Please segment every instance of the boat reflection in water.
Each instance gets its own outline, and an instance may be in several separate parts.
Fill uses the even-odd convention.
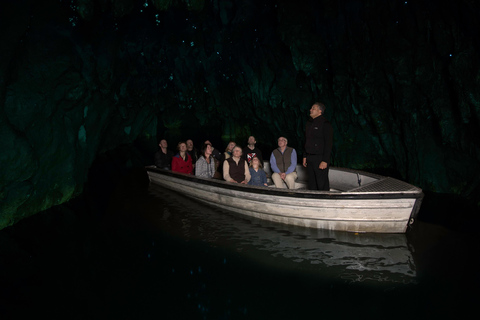
[[[411,283],[415,282],[416,276],[415,265],[407,238],[405,234],[359,234],[346,232],[304,228],[270,222],[214,208],[177,193],[155,185],[150,185],[149,191],[159,202],[157,206],[158,210],[155,214],[156,224],[167,232],[188,240],[196,240],[214,247],[222,247],[239,253],[245,258],[265,266],[297,272],[306,273],[317,276],[341,279],[347,282],[390,282]]]

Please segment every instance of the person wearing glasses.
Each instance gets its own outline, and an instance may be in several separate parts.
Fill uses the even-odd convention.
[[[287,146],[288,140],[284,137],[280,137],[278,140],[278,148],[273,151],[270,158],[270,167],[273,172],[271,177],[274,183],[277,188],[285,188],[285,186],[289,189],[295,189],[295,182],[297,178],[296,168],[297,162],[297,154],[295,149]]]

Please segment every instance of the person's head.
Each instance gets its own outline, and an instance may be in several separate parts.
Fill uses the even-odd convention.
[[[288,142],[288,140],[284,137],[279,137],[278,140],[278,146],[281,148],[283,148],[287,146]]]
[[[248,139],[248,145],[255,145],[256,141],[254,136],[250,136]]]
[[[242,148],[238,146],[235,146],[232,151],[232,156],[238,158],[242,156]]]
[[[259,159],[258,157],[254,156],[251,160],[249,166],[255,168],[262,168],[262,164]]]
[[[192,149],[193,151],[194,144],[193,146],[193,141],[190,139],[189,138],[186,142],[187,150],[191,151]]]
[[[230,141],[227,146],[225,150],[227,152],[232,152],[234,148],[236,145],[236,143],[232,141]]]
[[[201,153],[204,157],[206,160],[212,153],[212,145],[210,144],[205,143],[202,148],[201,151]]]
[[[177,150],[180,152],[185,152],[187,150],[187,146],[185,142],[179,142],[177,145]]]
[[[164,139],[163,139],[159,142],[159,146],[162,148],[167,148],[168,146],[168,144],[166,140]]]
[[[313,118],[315,118],[319,116],[324,114],[326,108],[324,104],[319,102],[315,102],[312,106],[310,110],[310,116]]]

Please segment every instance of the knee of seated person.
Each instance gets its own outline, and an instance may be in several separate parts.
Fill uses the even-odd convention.
[[[285,183],[286,183],[288,188],[291,189],[295,189],[295,183],[296,177],[293,175],[289,175],[291,176],[287,176],[286,180],[285,178]]]

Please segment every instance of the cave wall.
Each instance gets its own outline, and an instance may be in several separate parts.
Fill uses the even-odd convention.
[[[472,1],[378,1],[201,0],[85,0],[57,1],[9,0],[0,3],[0,164],[0,229],[25,217],[63,202],[80,193],[92,162],[100,155],[118,146],[141,141],[146,154],[155,152],[157,140],[165,136],[173,148],[179,140],[191,138],[199,145],[206,138],[217,141],[221,150],[231,138],[242,146],[251,133],[256,136],[260,148],[269,155],[280,135],[286,136],[292,146],[302,151],[305,124],[311,104],[318,99],[327,105],[327,115],[334,127],[333,165],[377,171],[383,170],[430,191],[461,194],[478,201],[480,193],[479,160],[480,75],[479,62],[479,5]]]

